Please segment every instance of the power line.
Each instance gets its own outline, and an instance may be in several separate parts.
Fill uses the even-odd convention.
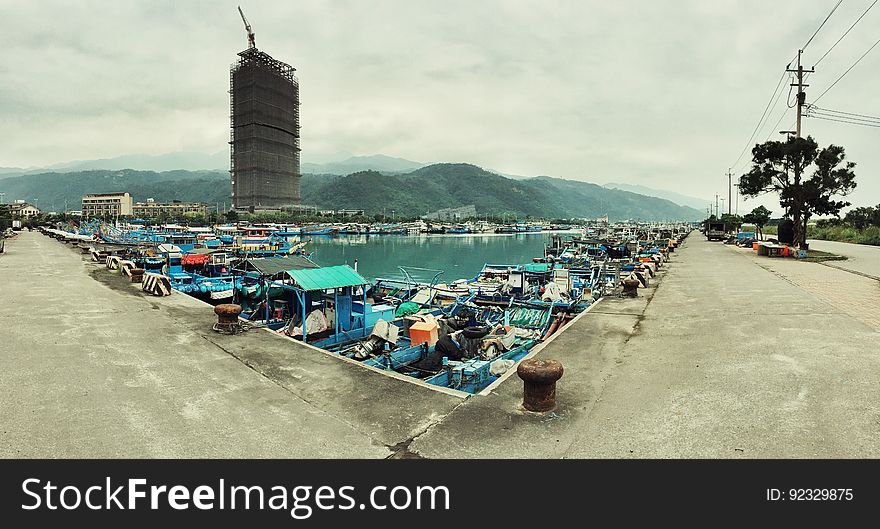
[[[790,109],[785,109],[768,135],[765,141],[769,141],[772,136],[774,132],[778,132],[779,125],[788,113]],[[794,125],[787,128],[791,129]]]
[[[769,141],[780,124],[787,114],[790,108],[785,108],[779,118],[773,126],[764,141]],[[736,172],[741,173],[751,162],[751,160],[748,160],[739,167]],[[789,127],[790,130],[793,127]]]
[[[876,120],[880,120],[880,117],[861,114],[847,112],[829,109],[819,107],[815,105],[808,105],[808,111],[819,111],[825,113],[842,114],[847,116],[851,116],[870,119]]]
[[[855,122],[861,122],[875,124],[880,125],[880,119],[876,118],[871,119],[850,117],[845,116],[836,114],[830,114],[818,112],[811,112],[808,116],[813,117],[843,119]]]
[[[807,116],[817,118],[823,118],[839,120],[844,120],[856,124],[863,124],[880,126],[880,119],[875,118],[871,119],[849,117],[841,115],[812,112]]]
[[[790,87],[789,92],[786,98],[786,106],[790,109],[795,107],[797,103],[796,99],[793,105],[791,102],[791,93],[795,85],[792,83],[790,83]],[[790,80],[794,82],[793,76],[790,75]]]
[[[765,118],[769,118],[768,112],[777,104],[784,90],[779,90],[794,59],[794,57],[787,65],[780,78],[756,126],[736,160],[730,167],[736,166],[742,158],[743,155],[750,146],[752,141],[764,122]],[[825,24],[830,18],[842,2],[842,0],[838,0],[831,10],[819,26],[814,32],[795,57],[796,59],[805,48],[806,49]],[[784,117],[785,110],[774,128],[775,129]],[[770,136],[774,133],[771,129]],[[779,91],[779,97],[777,97],[777,91]],[[786,105],[789,105],[787,100]]]
[[[804,46],[800,47],[802,51],[806,49],[813,39],[818,33],[833,14],[842,2],[842,0],[838,0],[838,1],[831,10],[820,25],[809,39]]]
[[[874,6],[879,0],[874,0],[868,7],[856,20],[830,48],[814,63],[814,67],[820,63],[843,39],[855,26]]]
[[[812,118],[849,124],[880,128],[880,117],[821,108],[810,104],[807,108],[807,116]]]
[[[780,88],[786,76],[787,71],[783,71],[782,75],[779,80],[756,126],[736,160],[729,166],[736,166],[751,143],[765,119],[772,105],[774,105],[774,98],[775,96],[778,103],[777,91],[780,95],[784,92]]]
[[[879,39],[866,51],[845,71],[827,88],[816,98],[812,101],[815,103],[829,91],[845,76],[872,50],[880,43],[880,39]]]
[[[857,125],[872,127],[880,128],[880,123],[868,123],[848,121],[839,119],[835,119],[827,117],[816,116],[812,115],[807,116],[813,118],[823,120],[843,123]]]

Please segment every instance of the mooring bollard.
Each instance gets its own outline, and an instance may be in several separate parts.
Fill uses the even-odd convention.
[[[637,279],[632,278],[628,278],[623,281],[623,295],[631,297],[638,297],[638,288],[641,282]]]
[[[213,309],[218,318],[218,322],[217,327],[223,330],[233,330],[238,323],[238,318],[242,310],[241,306],[234,304],[220,304]]]
[[[143,268],[133,268],[129,270],[130,278],[132,283],[140,283],[142,282],[145,271]]]
[[[523,392],[523,407],[527,410],[535,412],[545,412],[554,409],[556,405],[556,382],[563,376],[563,367],[561,363],[555,360],[528,359],[521,362],[517,369],[517,374],[524,381]]]

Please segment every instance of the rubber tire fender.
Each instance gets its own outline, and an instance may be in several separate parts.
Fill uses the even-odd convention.
[[[467,327],[461,331],[465,338],[473,340],[476,339],[480,339],[484,337],[488,334],[490,330],[488,326],[474,326],[470,327]]]

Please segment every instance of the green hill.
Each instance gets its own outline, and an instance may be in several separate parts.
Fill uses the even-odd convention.
[[[413,216],[446,207],[475,204],[478,214],[568,218],[577,217],[599,217],[607,214],[613,220],[635,219],[648,220],[698,220],[703,217],[698,210],[680,206],[667,200],[603,187],[590,183],[547,177],[540,177],[518,180],[504,177],[468,164],[434,164],[406,174],[388,175],[370,171],[355,173],[344,177],[325,176],[302,182],[302,203],[316,204],[322,207],[349,208],[363,208],[369,213],[381,212],[384,206],[387,210],[393,209],[399,214]]]
[[[20,199],[35,204],[45,211],[58,211],[79,209],[83,195],[90,193],[128,191],[135,201],[144,201],[148,198],[154,198],[158,201],[169,201],[173,200],[206,202],[213,204],[230,202],[230,189],[228,173],[217,171],[187,171],[179,170],[156,173],[152,171],[127,170],[94,170],[65,173],[46,173],[20,176],[0,179],[0,192],[5,193],[5,201]]]
[[[434,164],[403,174],[384,174],[373,171],[358,172],[345,176],[304,174],[301,184],[302,203],[327,208],[365,209],[368,214],[394,210],[400,216],[417,216],[442,208],[474,204],[479,215],[505,215],[560,218],[609,216],[613,220],[635,219],[648,220],[699,220],[702,214],[695,209],[679,206],[667,200],[599,186],[589,183],[541,176],[527,179],[511,179],[468,164]],[[221,171],[174,171],[160,172],[125,170],[95,170],[70,173],[48,173],[0,179],[0,190],[7,200],[24,199],[45,210],[77,209],[82,196],[86,193],[128,191],[136,202],[152,198],[158,201],[195,201],[229,206],[230,188],[228,173]]]

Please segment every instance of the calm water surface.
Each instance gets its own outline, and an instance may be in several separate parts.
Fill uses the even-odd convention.
[[[306,247],[314,252],[311,258],[323,266],[346,264],[352,265],[358,259],[358,271],[368,279],[398,277],[402,276],[398,266],[407,266],[443,270],[444,274],[440,278],[440,282],[450,282],[457,279],[470,278],[477,274],[485,263],[532,263],[532,258],[542,256],[545,243],[549,241],[550,233],[540,232],[528,234],[422,235],[407,236],[397,235],[366,236],[311,237],[311,243]],[[413,279],[430,279],[433,273],[425,272],[411,272]]]

